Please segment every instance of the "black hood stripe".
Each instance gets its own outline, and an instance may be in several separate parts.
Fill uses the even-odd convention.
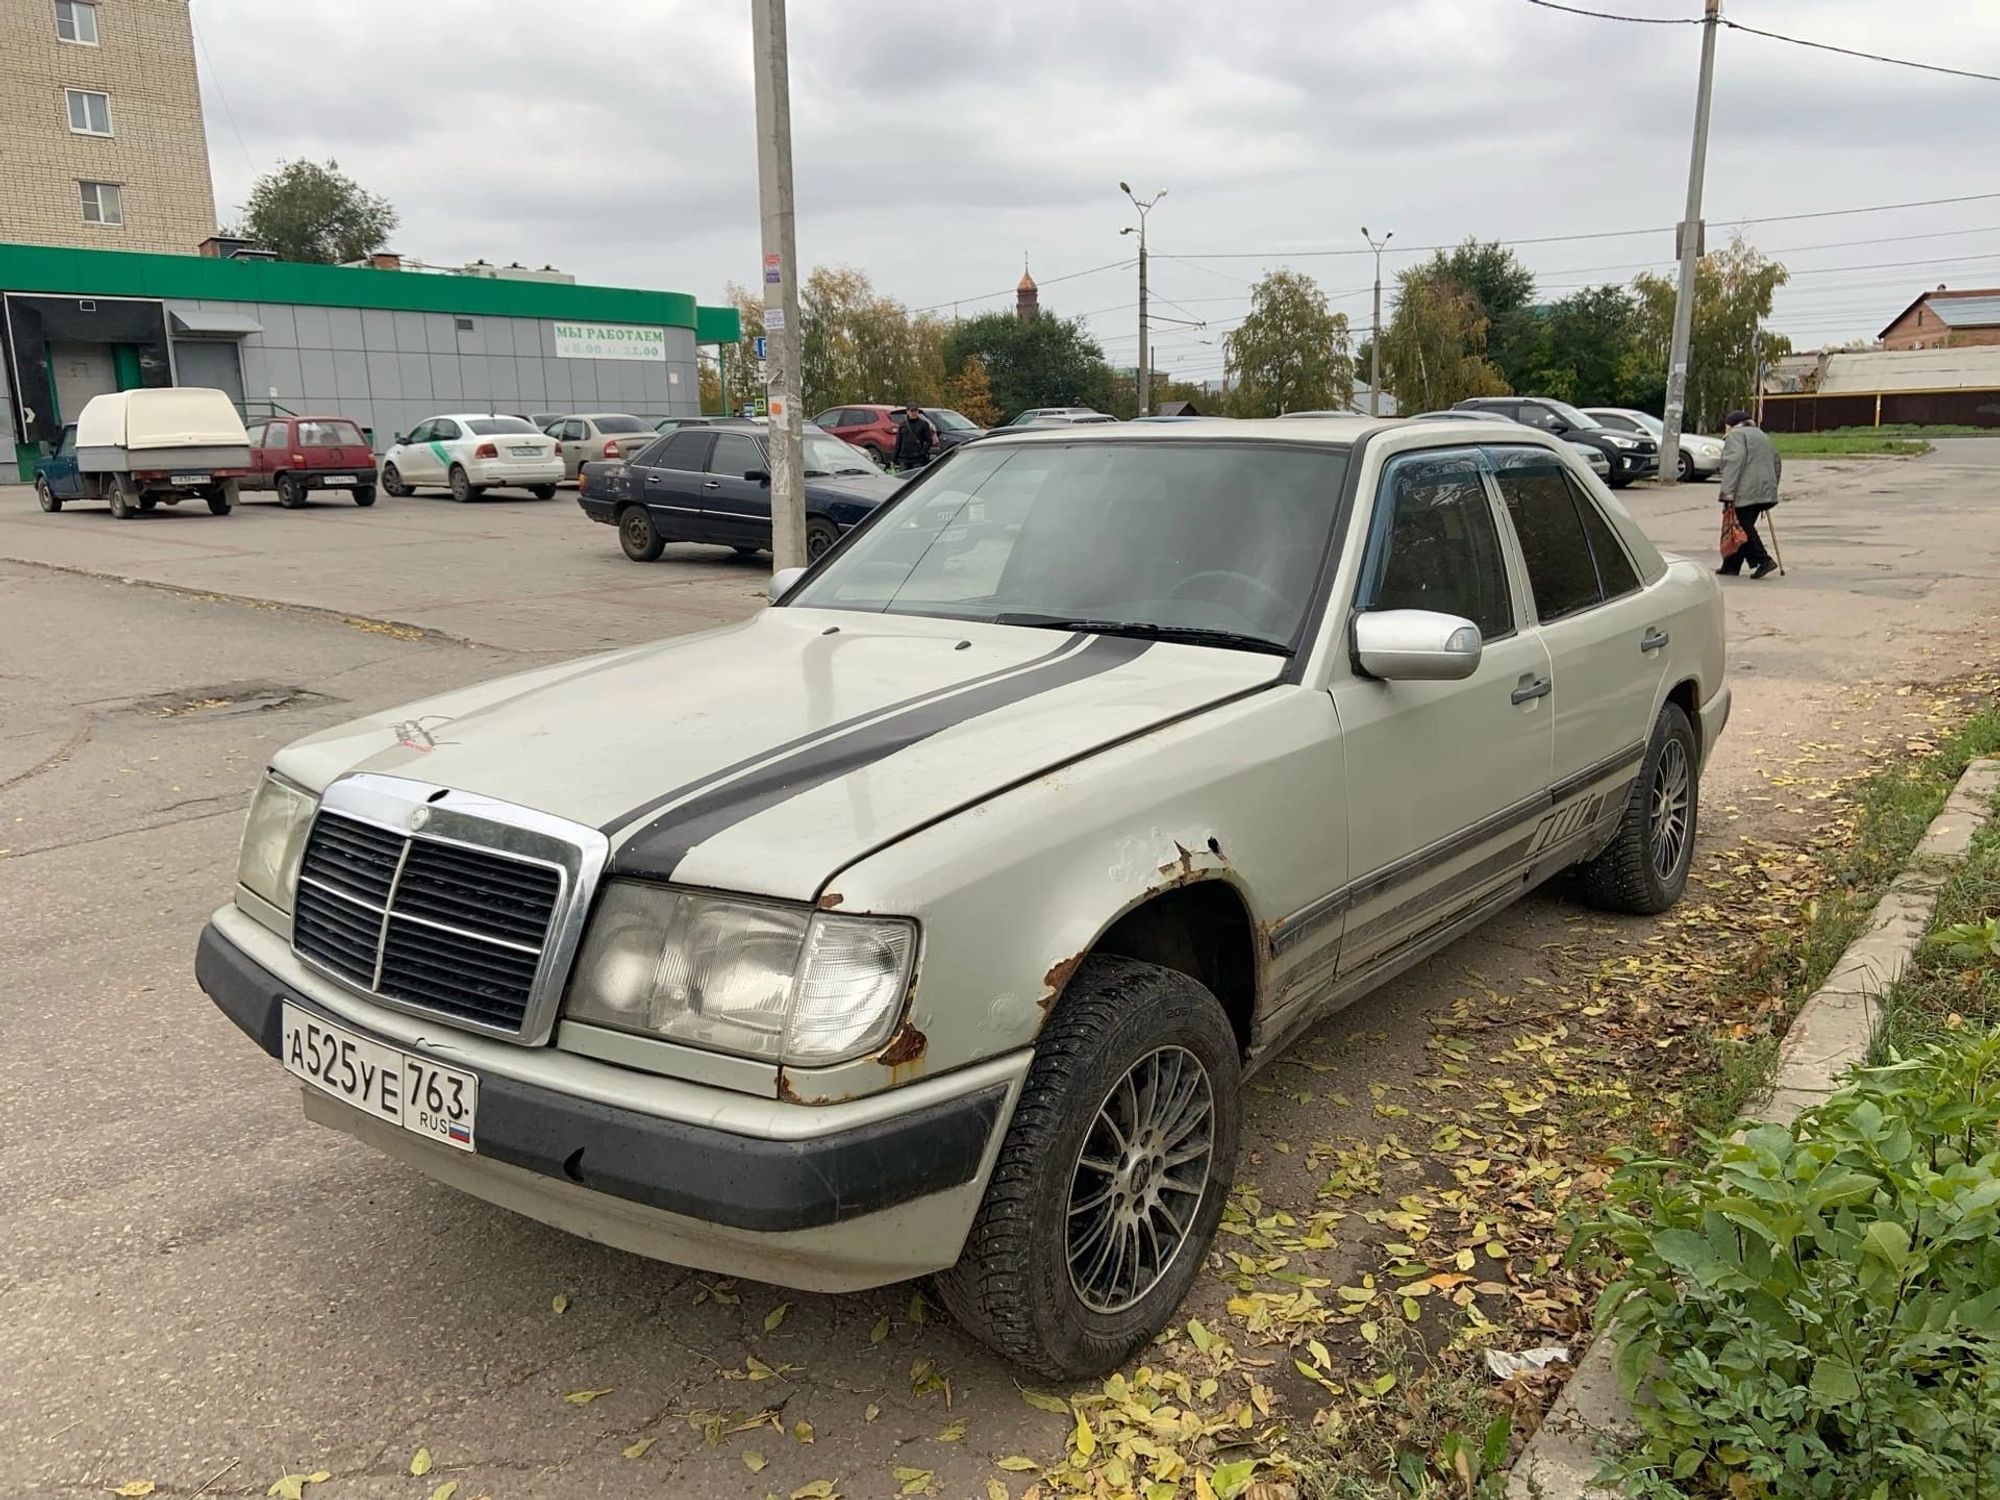
[[[1145,652],[1153,642],[1142,639],[1096,635],[1080,650],[1061,652],[1035,669],[915,706],[766,765],[664,812],[613,852],[614,873],[667,880],[692,849],[733,826],[783,802],[888,757],[969,720],[1127,664]]]
[[[859,713],[767,748],[658,795],[601,825],[599,831],[613,836],[652,814],[754,768],[860,726],[977,687],[1045,665],[1084,647],[1086,637],[1073,635],[1045,654]]]

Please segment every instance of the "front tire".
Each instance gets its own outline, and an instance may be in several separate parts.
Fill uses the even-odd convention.
[[[381,474],[381,483],[383,490],[392,497],[405,497],[413,493],[413,489],[404,480],[395,464],[389,463],[384,465]]]
[[[281,474],[276,480],[276,491],[280,505],[284,508],[302,508],[306,502],[306,494],[303,484],[296,476],[289,474]]]
[[[642,505],[630,505],[618,516],[618,530],[621,547],[628,558],[640,562],[653,562],[661,556],[665,543],[647,509]]]
[[[1035,1057],[984,1198],[957,1264],[934,1280],[941,1301],[967,1331],[1043,1380],[1077,1380],[1112,1369],[1139,1351],[1170,1321],[1199,1270],[1230,1190],[1240,1125],[1240,1064],[1235,1033],[1215,996],[1186,974],[1130,959],[1094,955],[1082,963],[1036,1044]]]
[[[362,508],[371,507],[376,501],[376,488],[371,485],[358,486],[351,494],[355,505]]]
[[[54,495],[45,476],[36,476],[35,487],[39,506],[44,512],[56,513],[61,511],[63,503],[62,499]]]
[[[1678,477],[1680,483],[1692,483],[1695,478],[1694,460],[1690,453],[1683,450],[1678,459]]]
[[[461,466],[453,465],[449,472],[449,487],[452,498],[458,503],[467,503],[475,499],[479,491],[471,482],[467,473]]]
[[[552,484],[542,484],[528,487],[533,498],[540,501],[546,501],[554,498],[558,488]]]
[[[1650,916],[1666,911],[1680,901],[1688,877],[1698,825],[1700,744],[1686,713],[1671,702],[1663,707],[1611,844],[1577,869],[1584,899],[1607,911]]]

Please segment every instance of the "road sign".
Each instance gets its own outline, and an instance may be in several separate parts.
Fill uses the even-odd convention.
[[[759,361],[764,361],[766,357],[767,340],[765,336],[759,334],[753,340],[754,357]]]

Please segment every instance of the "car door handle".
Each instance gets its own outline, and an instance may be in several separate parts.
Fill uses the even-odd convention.
[[[1642,635],[1640,646],[1642,652],[1650,652],[1664,647],[1669,643],[1670,637],[1667,631],[1654,627],[1649,629]]]
[[[706,490],[715,490],[720,489],[721,485],[719,481],[711,479],[703,482],[702,488]]]
[[[1522,680],[1511,693],[1512,704],[1520,705],[1549,695],[1552,691],[1552,681],[1548,678],[1532,678]]]

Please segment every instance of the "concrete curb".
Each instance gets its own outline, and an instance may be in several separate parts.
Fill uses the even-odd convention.
[[[1748,1116],[1759,1122],[1789,1124],[1802,1110],[1828,1097],[1839,1074],[1864,1060],[1880,1018],[1879,1000],[1907,970],[1927,931],[1947,873],[1940,867],[1963,860],[2000,787],[2000,758],[1970,762],[1945,805],[1914,850],[1912,860],[1879,901],[1866,928],[1799,1012],[1782,1041],[1771,1093]],[[1508,1477],[1507,1500],[1609,1500],[1619,1492],[1594,1483],[1602,1455],[1634,1431],[1633,1412],[1618,1389],[1609,1338],[1595,1340]]]

